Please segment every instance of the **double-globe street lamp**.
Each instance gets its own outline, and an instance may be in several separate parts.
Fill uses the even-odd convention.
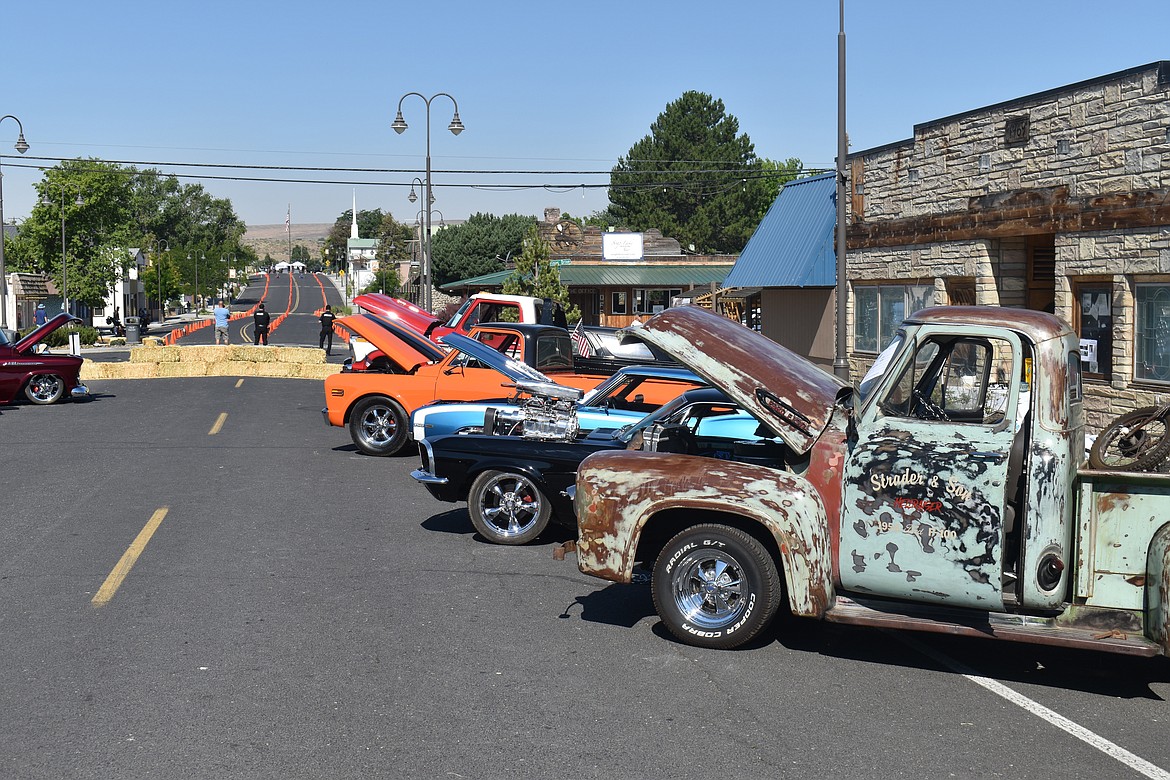
[[[417,92],[408,92],[400,98],[396,116],[391,126],[396,133],[401,134],[408,128],[401,110],[402,103],[409,96],[416,96],[423,100],[426,106],[426,156],[425,179],[425,198],[424,203],[428,206],[433,202],[432,197],[430,111],[432,101],[441,96],[450,99],[454,108],[453,117],[447,129],[454,135],[458,136],[465,128],[460,119],[457,101],[450,94],[443,92],[436,93],[429,98]],[[430,213],[428,208],[424,208],[426,219],[425,223],[424,248],[421,270],[421,278],[423,285],[423,308],[429,312],[432,309],[430,223]]]
[[[157,282],[156,295],[157,299],[159,316],[157,321],[161,326],[165,319],[164,304],[162,294],[162,275],[161,258],[155,261],[157,276]],[[148,244],[147,251],[148,255],[157,253],[161,250],[163,253],[169,251],[169,242],[164,239],[153,240]]]
[[[2,170],[0,170],[0,328],[7,328],[7,294],[4,243],[3,192],[2,188],[3,178]],[[20,154],[24,154],[30,148],[24,139],[22,122],[13,115],[6,115],[0,118],[0,124],[7,119],[11,119],[18,124],[18,139],[14,147]]]
[[[78,207],[83,206],[85,202],[82,198],[80,184],[63,182],[57,184],[60,201],[62,268],[62,312],[72,313],[69,301],[67,282],[67,252],[65,226],[66,215],[65,210],[66,203],[65,198],[66,192],[70,190],[76,190],[77,195],[73,205]],[[54,205],[53,201],[47,192],[42,198],[42,202],[48,205]],[[51,183],[46,182],[46,187],[52,187]]]

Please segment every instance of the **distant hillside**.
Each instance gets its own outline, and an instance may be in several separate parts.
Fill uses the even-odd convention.
[[[261,259],[268,253],[275,261],[289,260],[289,237],[286,233],[284,223],[279,224],[248,226],[243,240],[244,244],[254,249]],[[290,227],[292,245],[300,244],[305,246],[317,256],[332,227],[332,223],[294,224]]]

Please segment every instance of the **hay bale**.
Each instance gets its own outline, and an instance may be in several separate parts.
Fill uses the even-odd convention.
[[[305,379],[322,380],[331,375],[340,372],[340,368],[337,364],[322,363],[318,364],[302,364],[300,367],[300,377]]]
[[[276,349],[276,356],[278,361],[284,363],[311,364],[325,362],[325,355],[323,350],[317,348],[301,347],[280,347]]]
[[[237,360],[258,363],[262,362],[267,363],[276,361],[275,348],[256,345],[244,345],[231,347],[232,353],[231,360]]]
[[[131,347],[130,356],[130,361],[136,363],[151,363],[180,362],[180,348],[172,346],[155,347],[151,346]]]
[[[208,364],[199,362],[189,361],[182,362],[167,362],[158,364],[158,377],[163,378],[192,377],[203,376],[207,375]]]

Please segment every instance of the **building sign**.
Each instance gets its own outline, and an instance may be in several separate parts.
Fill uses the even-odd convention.
[[[637,261],[644,259],[643,233],[607,232],[602,234],[602,256],[604,260]]]
[[[1029,140],[1030,134],[1030,118],[1028,114],[1023,116],[1011,117],[1006,120],[1005,127],[1004,141],[1007,146],[1025,144]]]

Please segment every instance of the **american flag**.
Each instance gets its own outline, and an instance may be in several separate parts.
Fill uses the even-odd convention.
[[[593,351],[582,327],[582,321],[579,320],[574,328],[571,332],[571,336],[573,343],[578,355],[582,357],[590,357]]]
[[[291,228],[291,203],[286,214],[286,220],[285,222],[286,232],[290,232]]]

